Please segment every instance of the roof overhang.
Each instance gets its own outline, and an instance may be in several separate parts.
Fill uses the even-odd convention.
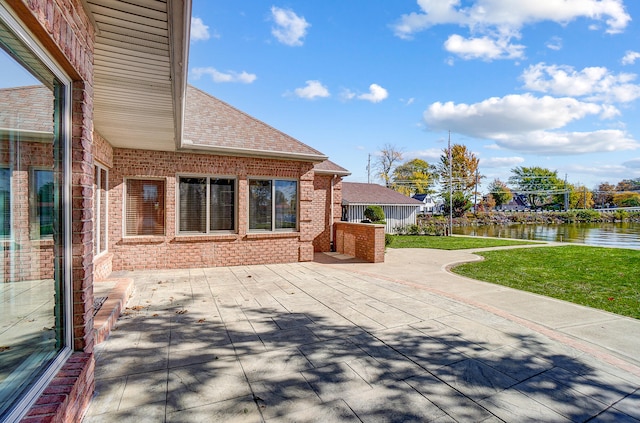
[[[288,152],[260,150],[246,148],[214,146],[194,143],[190,140],[183,140],[181,151],[202,152],[214,153],[218,155],[233,156],[250,157],[276,159],[304,161],[317,163],[325,161],[328,157],[323,155],[309,154]]]
[[[94,128],[115,147],[173,151],[179,147],[182,137],[185,94],[186,90],[191,10],[191,0],[82,0],[96,29],[94,57]]]

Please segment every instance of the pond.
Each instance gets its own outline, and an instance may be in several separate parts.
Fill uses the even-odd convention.
[[[607,246],[640,249],[640,223],[634,222],[620,222],[618,223],[580,223],[551,225],[547,224],[527,224],[493,225],[470,227],[453,227],[453,234],[533,240],[567,242],[598,246]]]

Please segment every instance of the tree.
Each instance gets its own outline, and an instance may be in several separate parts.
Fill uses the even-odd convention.
[[[453,217],[462,217],[473,205],[468,195],[466,195],[461,191],[454,191],[452,197],[452,213]],[[444,201],[444,212],[447,216],[449,213],[449,194],[450,193],[446,192],[441,195]]]
[[[621,191],[619,192],[628,191],[640,191],[640,178],[637,178],[633,179],[625,179],[619,182],[616,187],[616,191]]]
[[[604,182],[599,185],[594,192],[594,199],[595,203],[603,207],[607,207],[613,204],[613,198],[615,193],[616,187],[608,182]]]
[[[489,192],[489,196],[492,197],[495,206],[500,206],[509,203],[513,199],[513,195],[512,191],[508,188],[506,184],[498,179],[494,179],[494,181],[488,186]]]
[[[592,192],[588,190],[585,186],[576,186],[572,184],[568,184],[567,188],[569,189],[569,209],[588,209],[593,208],[594,204]]]
[[[385,186],[389,186],[392,173],[396,165],[404,158],[401,150],[395,146],[390,144],[385,144],[380,150],[377,158],[376,165],[380,178],[385,182]]]
[[[614,204],[619,207],[636,207],[640,206],[640,193],[632,192],[626,191],[628,192],[623,192],[615,194],[613,200]]]
[[[484,177],[477,174],[479,162],[477,156],[466,148],[466,146],[459,144],[454,144],[451,148],[451,162],[452,160],[451,173],[452,191],[459,191],[469,196],[474,192],[477,182],[476,178],[480,179]],[[449,148],[445,148],[440,158],[440,162],[437,169],[443,186],[443,192],[449,192]]]
[[[393,172],[393,181],[391,188],[405,195],[409,196],[412,194],[429,194],[433,192],[432,188],[437,179],[437,175],[435,166],[429,164],[425,161],[420,159],[414,159],[396,167]]]
[[[564,204],[564,199],[563,195],[566,190],[564,181],[558,178],[557,171],[552,171],[548,169],[539,167],[517,167],[512,170],[513,175],[509,179],[509,183],[515,187],[515,191],[526,195],[531,207],[537,208],[545,205],[560,204]]]

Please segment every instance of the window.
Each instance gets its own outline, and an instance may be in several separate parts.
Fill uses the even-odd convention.
[[[94,240],[95,256],[107,251],[108,239],[107,233],[108,187],[108,170],[99,165],[95,165],[94,186],[94,194],[95,238]]]
[[[125,230],[125,236],[149,235],[154,236],[161,236],[165,234],[165,180],[157,180],[129,179],[126,181]]]
[[[207,233],[215,231],[235,231],[235,189],[236,183],[234,179],[209,177],[179,177],[179,233]]]
[[[0,421],[19,421],[70,355],[72,342],[71,293],[71,259],[70,130],[70,80],[47,56],[0,2],[0,136],[0,152],[4,160],[0,172],[0,237],[9,238],[2,245],[4,253],[0,262],[2,294],[0,298],[0,373]]]
[[[54,200],[54,192],[53,171],[49,170],[34,169],[32,173],[32,184],[30,192],[31,197],[31,238],[36,239],[46,238],[53,236]]]
[[[270,231],[279,230],[297,230],[297,221],[298,185],[297,181],[287,180],[266,180],[256,179],[249,181],[249,229]]]

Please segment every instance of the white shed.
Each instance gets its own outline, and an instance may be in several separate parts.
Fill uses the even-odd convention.
[[[395,233],[397,228],[406,226],[412,224],[416,224],[417,215],[423,203],[380,185],[363,183],[342,182],[342,220],[350,222],[361,222],[364,218],[364,211],[367,206],[376,205],[382,207],[386,218],[385,233]]]

